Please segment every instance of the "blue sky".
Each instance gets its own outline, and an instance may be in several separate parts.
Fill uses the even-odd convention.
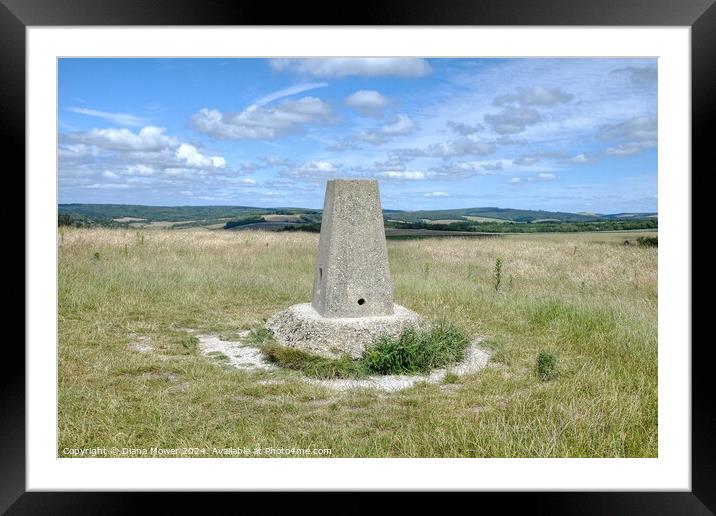
[[[410,210],[493,206],[497,207],[607,213],[657,210],[657,59],[421,59],[415,58],[273,59],[70,59],[59,60],[58,136],[59,146],[59,195],[61,203],[115,203],[165,205],[220,205],[322,207],[326,180],[334,178],[378,178],[384,208]]]

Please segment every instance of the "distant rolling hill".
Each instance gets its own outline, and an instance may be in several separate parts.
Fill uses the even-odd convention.
[[[125,218],[142,219],[152,222],[157,221],[177,222],[199,220],[210,220],[262,215],[281,215],[320,214],[322,210],[286,207],[269,208],[242,206],[153,206],[122,204],[59,204],[59,213],[80,215],[95,219],[121,219]],[[414,211],[384,210],[384,216],[392,220],[401,220],[407,222],[418,222],[423,220],[472,219],[486,219],[494,221],[529,222],[544,220],[567,222],[582,222],[628,218],[657,218],[657,213],[630,213],[600,214],[588,212],[575,213],[538,210],[529,210],[489,207],[442,210],[428,210]]]
[[[108,204],[59,204],[59,225],[88,226],[107,226],[137,228],[159,228],[186,229],[198,227],[215,230],[266,230],[277,231],[286,230],[319,231],[323,210],[286,207],[269,208],[244,206],[159,206]],[[630,213],[600,214],[588,212],[577,213],[485,207],[443,210],[426,210],[414,211],[384,210],[385,227],[393,230],[422,230],[450,232],[500,232],[581,231],[635,229],[657,229],[658,217],[656,213]]]

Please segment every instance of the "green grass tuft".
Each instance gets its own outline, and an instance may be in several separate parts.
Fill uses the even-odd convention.
[[[198,344],[198,338],[194,336],[187,336],[180,339],[180,343],[182,347],[187,353],[192,354],[196,352]]]
[[[207,353],[207,357],[208,356],[218,361],[223,363],[227,363],[230,362],[230,358],[224,353],[219,351],[214,351]]]
[[[459,379],[458,375],[452,372],[447,372],[444,378],[443,379],[443,383],[446,384],[453,384],[458,383]]]
[[[419,330],[412,327],[407,328],[397,339],[382,337],[373,345],[368,347],[360,359],[354,359],[348,356],[337,359],[331,359],[318,356],[293,348],[281,346],[272,341],[261,341],[262,348],[269,360],[283,367],[300,371],[309,376],[323,379],[364,377],[373,374],[415,374],[426,373],[435,368],[442,367],[461,360],[469,343],[468,338],[454,326],[446,323],[441,323],[429,329]]]
[[[263,345],[262,349],[269,360],[285,368],[301,371],[308,376],[322,379],[351,378],[366,376],[370,373],[362,361],[345,357],[338,359],[330,359],[311,354],[298,349],[281,346],[275,343]]]
[[[543,351],[538,354],[536,366],[536,371],[538,378],[542,381],[547,381],[555,377],[557,359],[553,352],[547,351]]]
[[[643,237],[637,237],[637,244],[642,247],[658,247],[658,237],[656,236],[652,237],[647,236]]]
[[[258,327],[254,328],[250,331],[245,340],[248,343],[255,345],[263,345],[272,342],[272,332],[263,326]]]
[[[362,359],[369,371],[380,374],[412,374],[427,373],[432,369],[444,366],[461,360],[469,343],[467,337],[454,326],[443,322],[427,330],[418,330],[411,327],[407,329],[396,339],[384,337],[371,347],[367,348]]]

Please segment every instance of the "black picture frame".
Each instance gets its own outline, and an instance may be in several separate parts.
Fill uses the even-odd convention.
[[[301,3],[282,3],[280,10],[265,2],[226,2],[184,0],[0,0],[0,110],[4,145],[20,158],[18,165],[25,169],[25,29],[30,26],[179,25],[409,25],[610,26],[691,26],[692,116],[692,169],[707,173],[707,163],[713,167],[714,146],[710,139],[716,120],[716,0],[613,0],[603,1],[549,0],[432,1],[427,0],[363,2],[360,9],[348,9],[340,2],[318,6]],[[532,514],[713,514],[716,509],[716,456],[714,442],[716,431],[716,412],[711,393],[712,364],[708,359],[710,339],[692,344],[692,488],[691,492],[485,493],[478,495],[512,508],[517,504],[529,506]],[[7,510],[7,514],[116,514],[142,509],[152,495],[137,493],[51,493],[25,492],[25,357],[22,348],[4,350],[5,356],[2,361],[0,423],[0,512]],[[186,508],[186,495],[162,496],[163,512]],[[226,500],[227,495],[219,495],[216,500]],[[291,503],[301,505],[294,495]],[[695,263],[692,247],[692,268]]]

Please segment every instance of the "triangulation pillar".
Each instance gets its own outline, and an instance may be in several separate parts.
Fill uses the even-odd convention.
[[[332,180],[327,183],[321,227],[318,258],[315,272],[312,305],[320,315],[327,318],[384,316],[393,314],[393,288],[390,275],[383,219],[377,180]]]

